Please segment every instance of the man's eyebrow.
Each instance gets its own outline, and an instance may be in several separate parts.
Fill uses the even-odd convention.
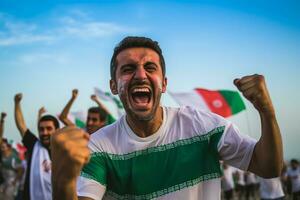
[[[135,63],[137,62],[133,59],[129,57],[125,58],[127,59],[123,59],[126,60],[122,62],[126,63]],[[119,60],[118,63],[121,63]]]
[[[144,65],[151,65],[149,64],[153,65],[152,64],[156,66],[158,65],[156,63],[151,61],[147,61]]]
[[[130,67],[135,65],[135,63],[128,63],[121,65],[120,68],[121,69],[126,67]]]

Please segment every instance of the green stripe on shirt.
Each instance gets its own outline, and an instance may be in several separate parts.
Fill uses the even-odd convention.
[[[187,187],[197,184],[202,181],[220,177],[221,173],[220,170],[218,153],[217,148],[218,143],[224,131],[224,126],[212,130],[209,133],[178,141],[169,144],[148,148],[143,150],[121,155],[115,154],[111,154],[104,152],[96,152],[92,154],[90,161],[82,170],[81,176],[95,180],[101,184],[106,185],[108,194],[120,199],[150,199]]]

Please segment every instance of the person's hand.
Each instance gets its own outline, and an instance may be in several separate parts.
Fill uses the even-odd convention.
[[[76,98],[78,95],[78,89],[73,89],[72,92],[72,98]]]
[[[22,99],[22,93],[19,93],[15,95],[14,99],[15,103],[19,103]]]
[[[39,115],[41,115],[47,112],[45,108],[43,107],[42,106],[39,110]]]
[[[8,115],[4,112],[2,112],[1,115],[1,120],[5,120],[3,119]]]
[[[91,96],[91,100],[95,101],[95,103],[98,99],[96,95],[94,94],[92,95]]]
[[[244,97],[249,100],[258,111],[263,113],[274,114],[274,110],[272,102],[266,85],[264,76],[263,75],[253,74],[255,75],[246,76],[239,79],[234,79],[234,83],[239,90],[240,91],[241,91]]]
[[[89,162],[90,152],[88,148],[89,134],[85,132],[81,129],[77,128],[74,126],[70,126],[59,130],[54,133],[51,138],[52,162],[52,169],[53,179],[57,182],[62,182],[67,184],[71,182],[74,182],[79,175],[82,168],[85,163]]]

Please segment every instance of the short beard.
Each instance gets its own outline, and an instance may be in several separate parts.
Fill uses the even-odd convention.
[[[40,137],[40,142],[42,145],[44,147],[48,149],[50,148],[50,142],[48,143],[44,143],[43,138],[44,137]],[[49,138],[49,142],[51,139],[51,135]]]
[[[44,142],[40,141],[43,147],[47,148],[45,149],[50,149],[50,143],[45,144]]]

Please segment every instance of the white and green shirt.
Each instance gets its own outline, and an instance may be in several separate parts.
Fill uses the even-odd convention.
[[[140,138],[132,131],[126,121],[126,116],[121,117],[117,122],[101,129],[92,135],[89,143],[89,147],[91,151],[91,157],[90,161],[82,170],[77,186],[78,196],[82,196],[89,197],[96,200],[101,199],[137,199],[141,200],[150,199],[179,199],[192,200],[220,199],[220,195],[221,191],[220,182],[221,173],[219,163],[220,159],[224,160],[229,164],[241,169],[246,170],[248,167],[256,141],[245,135],[240,134],[238,130],[234,125],[218,115],[204,111],[200,111],[190,107],[175,108],[163,107],[163,123],[156,133],[146,138]]]

